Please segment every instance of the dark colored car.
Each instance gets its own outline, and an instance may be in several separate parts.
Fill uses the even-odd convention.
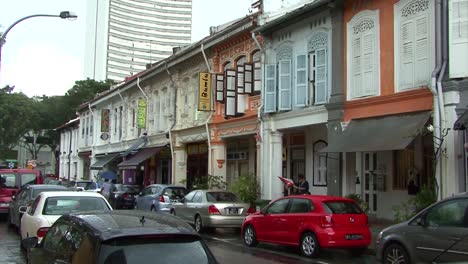
[[[360,255],[365,251],[371,242],[371,235],[368,223],[368,217],[356,203],[351,199],[340,197],[320,195],[294,195],[280,198],[272,202],[259,212],[247,215],[242,226],[242,235],[245,245],[251,247],[256,246],[258,242],[265,242],[298,247],[303,255],[309,257],[317,257],[322,248],[337,248],[348,249],[352,255]]]
[[[0,214],[7,214],[9,210],[9,204],[12,200],[12,196],[17,194],[23,186],[31,184],[43,184],[43,179],[41,171],[37,170],[23,169],[0,169]]]
[[[376,241],[376,258],[384,263],[400,263],[404,264],[415,263],[468,263],[468,194],[466,193],[447,198],[433,204],[422,211],[408,221],[404,222],[388,227],[380,232]]]
[[[177,203],[181,204],[182,199],[188,194],[188,190],[184,186],[170,185],[157,184],[153,184],[144,188],[140,194],[136,197],[135,202],[135,208],[143,210],[147,210],[168,213],[172,213],[174,208],[174,203]]]
[[[217,262],[209,249],[197,232],[189,225],[172,215],[151,213],[138,210],[122,210],[109,212],[90,212],[65,215],[56,221],[38,245],[36,236],[23,240],[23,244],[27,249],[29,262],[33,264],[40,263],[78,263],[101,264],[120,263],[131,264],[148,263],[152,260],[156,263],[193,263],[200,264]]]
[[[59,185],[41,184],[38,185],[28,185],[24,187],[17,194],[12,196],[12,201],[9,205],[9,212],[8,216],[9,220],[9,224],[18,227],[20,226],[20,222],[22,215],[19,211],[20,206],[29,206],[34,200],[41,192],[50,191],[66,191],[69,189],[64,186]]]
[[[110,190],[110,194],[108,200],[114,209],[120,209],[124,208],[129,209],[133,209],[134,207],[135,200],[135,196],[139,194],[141,188],[137,185],[135,185],[113,184]]]

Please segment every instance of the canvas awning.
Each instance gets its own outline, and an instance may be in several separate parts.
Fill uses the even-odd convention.
[[[154,155],[160,152],[160,150],[164,147],[161,146],[157,147],[141,149],[134,155],[128,159],[122,162],[117,165],[119,169],[138,169],[138,167],[141,163],[145,161]]]
[[[405,114],[355,120],[351,120],[346,128],[341,135],[330,141],[328,146],[319,152],[356,152],[396,150],[405,149],[419,133],[420,134],[430,116],[429,111],[415,114]]]
[[[105,165],[106,165],[115,159],[119,156],[119,153],[114,153],[106,155],[99,157],[97,157],[98,160],[90,166],[90,169],[93,170],[102,170]]]

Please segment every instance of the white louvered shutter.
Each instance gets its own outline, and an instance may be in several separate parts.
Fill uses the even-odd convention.
[[[362,74],[362,67],[361,63],[362,59],[361,52],[361,37],[357,37],[353,39],[352,46],[352,70],[351,68],[352,76],[352,81],[351,94],[352,98],[361,97],[363,93],[362,90],[363,79]]]
[[[457,78],[468,77],[468,0],[451,0],[449,8],[449,34],[450,46],[449,50],[450,54],[449,62],[450,76],[452,78]]]
[[[216,74],[216,101],[220,102],[224,102],[224,75],[220,74]]]
[[[305,54],[299,54],[296,58],[296,77],[295,81],[294,100],[294,106],[297,107],[305,107],[307,104],[308,93],[307,90],[307,55]]]
[[[262,76],[261,63],[259,62],[255,62],[254,65],[253,80],[254,78],[254,87],[253,91],[258,93],[261,92],[262,86]]]
[[[232,70],[226,70],[225,83],[226,90],[225,99],[225,116],[235,116],[237,112],[237,103],[236,96],[237,98],[236,82],[236,71]]]
[[[428,72],[432,71],[429,67],[429,25],[428,16],[424,16],[415,19],[415,44],[414,48],[415,64],[414,73],[415,71],[414,80],[414,86],[416,87],[430,84],[429,83],[429,77]]]
[[[244,96],[245,90],[245,69],[244,65],[237,65],[236,81],[237,93],[237,113],[245,113],[246,106],[247,104],[246,99],[247,99],[245,95]]]
[[[264,98],[265,112],[267,113],[276,112],[276,65],[274,64],[266,64],[265,67],[265,84],[264,93],[265,91]]]
[[[414,87],[413,86],[414,70],[414,24],[412,20],[411,20],[402,24],[400,32],[401,36],[400,43],[401,43],[400,50],[400,60],[399,87],[402,90]]]
[[[251,94],[253,91],[253,64],[245,64],[244,67],[244,92],[247,94]]]
[[[375,73],[374,58],[375,54],[374,45],[374,34],[367,34],[362,37],[362,57],[361,62],[362,78],[362,89],[361,91],[363,96],[374,95],[377,88],[377,85],[375,81]]]
[[[327,83],[327,65],[326,61],[327,61],[326,51],[327,50],[323,49],[316,50],[315,61],[316,59],[315,66],[315,104],[322,104],[326,103],[328,98]]]
[[[281,60],[279,63],[278,67],[279,83],[278,82],[279,102],[278,108],[280,111],[287,110],[291,110],[291,64],[292,66],[291,60]]]
[[[154,116],[155,124],[155,131],[159,131],[161,130],[160,125],[161,123],[160,118],[161,114],[160,101],[159,93],[155,95],[156,97],[154,111],[155,109],[155,118]]]

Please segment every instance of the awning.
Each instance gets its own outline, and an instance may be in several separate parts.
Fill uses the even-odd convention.
[[[112,161],[119,156],[119,153],[115,153],[111,154],[105,155],[101,157],[97,157],[98,161],[91,165],[90,168],[92,170],[102,170],[104,166]]]
[[[422,112],[424,113],[395,115],[376,118],[370,118],[355,120],[351,120],[346,128],[341,135],[330,141],[328,146],[319,152],[355,152],[396,150],[405,149],[421,131],[430,117],[430,112]]]
[[[468,125],[468,110],[465,110],[461,116],[459,116],[459,117],[454,124],[454,130],[465,130]]]
[[[133,156],[117,165],[119,169],[137,169],[140,164],[154,155],[160,152],[160,151],[163,147],[161,147],[163,146],[157,147],[141,149]]]

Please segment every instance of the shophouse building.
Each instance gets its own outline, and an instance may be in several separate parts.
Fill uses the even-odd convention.
[[[79,127],[79,117],[71,120],[65,124],[55,129],[59,135],[60,141],[59,150],[59,156],[58,175],[60,179],[73,180],[78,180],[78,159],[79,161],[78,151]],[[83,177],[79,178],[82,179]]]

